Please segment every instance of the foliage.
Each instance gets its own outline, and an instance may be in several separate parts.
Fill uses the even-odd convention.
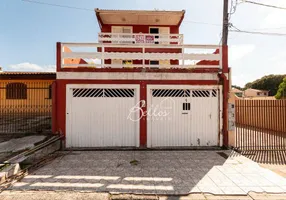
[[[276,99],[281,99],[283,96],[283,98],[286,97],[286,76],[281,83],[280,82],[279,88],[275,96]]]
[[[252,82],[250,82],[245,85],[245,89],[251,88],[255,89],[264,90],[268,90],[269,92],[269,96],[274,96],[276,93],[279,87],[279,85],[283,80],[283,79],[286,75],[275,75],[271,74],[273,75],[268,75],[256,80]]]
[[[240,90],[244,90],[245,89],[241,87],[236,85],[232,85],[232,88],[235,88]]]

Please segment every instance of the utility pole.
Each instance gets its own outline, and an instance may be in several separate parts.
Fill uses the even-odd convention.
[[[228,17],[229,19],[228,12],[228,1],[230,0],[222,0],[224,1],[223,8],[223,23],[222,38],[222,45],[227,45],[228,41],[228,30],[229,24]]]

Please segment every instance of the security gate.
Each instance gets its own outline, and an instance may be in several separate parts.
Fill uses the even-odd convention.
[[[172,147],[207,146],[215,146],[219,145],[219,124],[220,126],[219,117],[219,92],[218,87],[208,86],[176,86],[166,85],[162,86],[158,85],[148,86],[148,124],[148,147]]]
[[[136,85],[100,85],[84,84],[80,85],[67,85],[67,110],[66,117],[67,121],[66,130],[66,147],[132,147],[139,146],[139,121],[127,119],[130,113],[130,108],[134,106],[139,99],[139,87]],[[130,119],[139,119],[139,112],[132,112]]]
[[[27,134],[32,134],[51,133],[52,101],[52,80],[34,81],[24,81],[11,80],[0,83],[0,135],[7,137],[18,137]]]

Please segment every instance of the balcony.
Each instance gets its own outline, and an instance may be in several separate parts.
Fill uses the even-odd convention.
[[[101,43],[60,43],[60,67],[63,71],[67,68],[87,68],[102,69],[102,68],[115,69],[145,68],[150,69],[211,69],[221,69],[222,60],[221,59],[221,46],[215,45],[192,45],[182,44],[184,45],[176,44],[154,44],[144,43],[140,44],[136,43],[135,44],[131,43],[102,43],[107,40],[100,40]],[[122,38],[125,40],[120,40],[122,42],[132,41],[133,37],[129,38]],[[110,42],[119,42],[119,40],[108,40]]]
[[[175,44],[182,45],[183,43],[183,34],[153,34],[133,33],[129,34],[125,33],[99,33],[98,35],[98,39],[99,43],[103,43],[124,44]]]

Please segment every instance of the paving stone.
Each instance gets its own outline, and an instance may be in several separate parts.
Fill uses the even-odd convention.
[[[286,179],[269,170],[263,168],[253,161],[238,154],[231,156],[226,160],[217,154],[216,151],[113,151],[84,151],[71,153],[57,159],[27,176],[20,182],[16,183],[12,189],[18,190],[23,189],[59,190],[76,191],[91,191],[119,193],[149,194],[172,195],[177,195],[191,193],[206,193],[219,195],[224,194],[246,194],[250,191],[258,192],[265,191],[270,191],[277,193],[286,191]],[[135,166],[129,163],[135,158],[139,160],[139,164]]]
[[[245,192],[239,187],[220,187],[220,188],[223,192],[223,193],[228,195],[237,194],[245,194]]]
[[[278,187],[260,187],[262,188],[264,192],[271,193],[283,193],[284,191],[282,188]]]
[[[285,200],[286,198],[286,194],[275,194],[259,193],[258,193],[253,192],[249,193],[249,195],[252,199],[259,200]]]
[[[262,188],[258,187],[239,187],[247,194],[250,192],[254,192],[252,191],[259,192],[263,192],[264,190]]]
[[[64,192],[44,191],[16,191],[12,191],[14,192],[9,191],[5,191],[0,194],[0,199],[3,200],[19,200],[17,199],[26,200],[76,200],[82,199],[89,200],[109,200],[109,194],[105,193],[90,193],[70,192]]]
[[[209,185],[207,186],[198,186],[198,187],[202,193],[218,194],[224,194],[224,193],[221,188],[220,188],[215,185],[211,186]]]

